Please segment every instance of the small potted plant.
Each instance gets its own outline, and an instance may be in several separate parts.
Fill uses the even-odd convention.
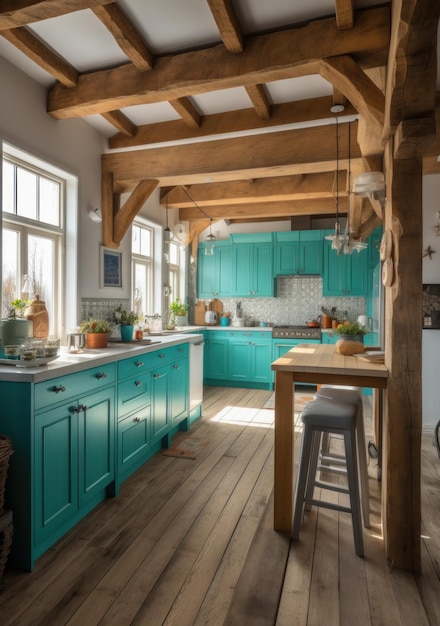
[[[363,342],[364,336],[367,332],[366,328],[357,322],[353,322],[345,321],[337,326],[337,328],[333,330],[333,334],[334,334],[340,339],[346,339],[344,340]]]
[[[133,333],[135,324],[139,321],[139,317],[136,313],[132,311],[128,311],[119,307],[114,314],[114,318],[116,322],[120,325],[121,335],[121,340],[124,342],[129,342],[133,340]]]
[[[176,324],[178,326],[183,326],[187,325],[187,313],[189,308],[188,304],[181,301],[180,298],[176,298],[173,302],[170,303],[169,309],[173,314],[175,318]]]
[[[107,347],[108,343],[108,336],[112,329],[111,325],[107,320],[90,318],[90,319],[81,322],[81,332],[86,333],[86,344],[88,348],[100,348]]]
[[[19,298],[14,300],[10,303],[11,311],[11,313],[15,315],[15,317],[22,318],[24,317],[24,312],[29,303],[29,300],[24,300]]]

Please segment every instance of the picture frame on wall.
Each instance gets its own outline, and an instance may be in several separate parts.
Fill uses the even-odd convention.
[[[115,288],[119,289],[122,288],[122,252],[101,246],[100,249],[100,288]]]

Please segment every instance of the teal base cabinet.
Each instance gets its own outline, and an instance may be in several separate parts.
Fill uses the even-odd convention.
[[[272,341],[272,362],[281,357],[294,347],[303,343],[312,343],[320,344],[322,340],[316,339],[294,339],[274,338]],[[272,371],[272,375],[271,382],[274,383],[275,381],[274,371]],[[325,334],[322,334],[323,339]]]
[[[206,331],[205,352],[204,383],[208,385],[230,386],[266,389],[271,388],[272,376],[270,366],[272,358],[272,343],[271,332],[260,331]]]

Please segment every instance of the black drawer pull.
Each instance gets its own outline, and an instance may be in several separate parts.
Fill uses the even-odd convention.
[[[142,421],[140,417],[135,417],[133,421],[136,423],[140,423]]]
[[[145,364],[141,361],[137,361],[139,362],[135,362],[135,366],[138,367],[138,368],[143,366]]]
[[[52,391],[54,391],[56,393],[63,392],[67,389],[62,385],[61,385],[57,387],[53,387]]]
[[[78,413],[80,412],[80,408],[75,406],[76,407],[72,407],[71,412],[74,413]]]
[[[103,379],[107,378],[107,374],[103,372],[102,373],[98,373],[96,376],[97,379]]]
[[[165,354],[161,353],[159,353],[158,356],[160,359],[165,358]]]
[[[142,381],[136,380],[134,383],[136,387],[140,387],[142,385]]]

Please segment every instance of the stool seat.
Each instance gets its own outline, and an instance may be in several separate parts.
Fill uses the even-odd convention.
[[[323,397],[317,397],[308,403],[302,412],[301,417],[304,427],[301,448],[301,452],[295,496],[295,505],[292,532],[292,538],[297,541],[305,505],[313,505],[351,513],[356,554],[362,557],[364,553],[361,518],[360,493],[356,436],[357,427],[359,422],[359,407],[357,403],[351,402],[343,402]],[[321,482],[317,479],[318,459],[322,433],[332,433],[342,435],[344,441],[348,489],[337,484]],[[319,487],[323,490],[330,490],[349,495],[350,507],[343,506],[323,499],[318,500],[314,498],[314,487]]]

